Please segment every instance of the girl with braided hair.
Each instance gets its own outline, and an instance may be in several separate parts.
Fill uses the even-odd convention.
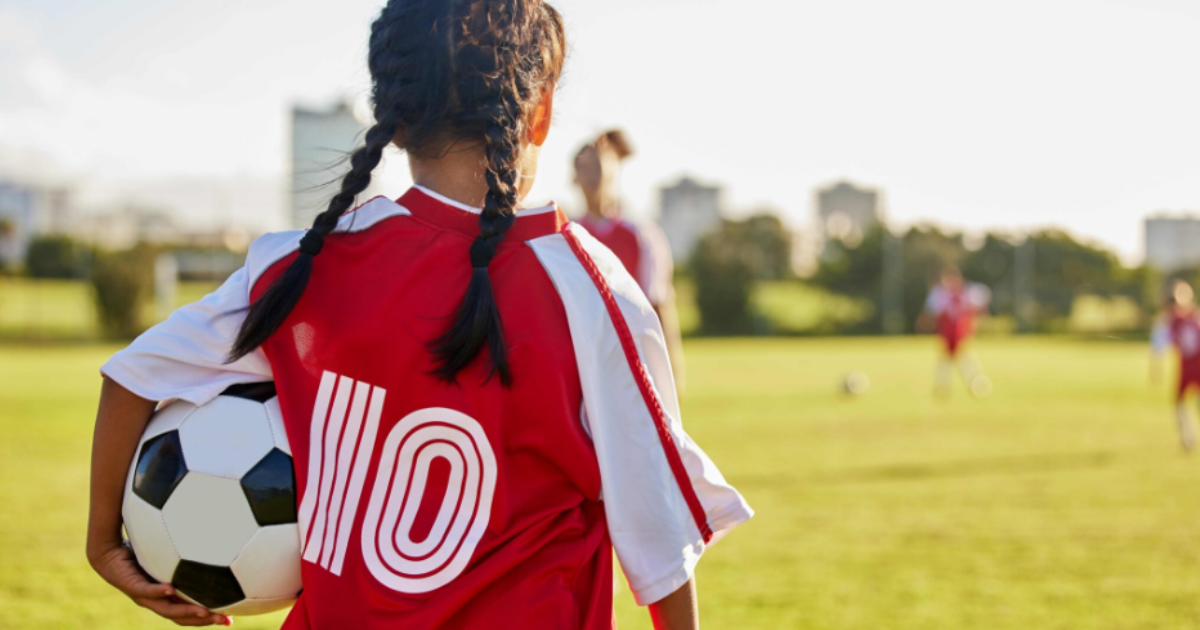
[[[126,470],[156,402],[174,398],[202,405],[233,385],[273,380],[295,466],[303,591],[283,626],[288,630],[360,628],[587,628],[613,628],[613,548],[635,594],[660,628],[697,628],[693,567],[708,547],[752,512],[684,430],[661,326],[644,294],[614,255],[551,206],[523,207],[550,124],[566,48],[562,18],[544,0],[390,0],[372,27],[369,51],[375,119],[336,194],[308,230],[264,235],[251,246],[245,266],[213,293],[151,329],[106,363],[94,444],[88,557],[98,573],[141,605],[181,625],[228,624],[228,618],[177,599],[171,586],[148,581],[121,540],[120,511]],[[415,186],[398,199],[376,198],[352,209],[389,143],[407,151]]]

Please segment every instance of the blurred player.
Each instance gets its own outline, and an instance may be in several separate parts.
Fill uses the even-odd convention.
[[[1181,444],[1185,451],[1191,451],[1195,443],[1195,431],[1185,405],[1185,398],[1189,390],[1200,387],[1200,315],[1195,310],[1193,289],[1187,282],[1174,281],[1164,303],[1164,311],[1153,329],[1151,338],[1152,352],[1152,379],[1158,380],[1163,356],[1172,345],[1177,349],[1179,361],[1179,374],[1175,410]]]
[[[963,351],[963,347],[974,334],[978,316],[986,314],[991,296],[990,290],[984,285],[965,282],[957,268],[949,267],[943,271],[939,281],[931,290],[925,304],[925,309],[918,327],[927,330],[934,329],[944,344],[944,353],[939,356],[935,376],[935,391],[940,395],[949,395],[952,387],[953,370],[956,364],[972,395],[979,397],[987,396],[991,389],[991,381],[984,374],[980,365]]]
[[[684,382],[683,356],[673,288],[673,260],[665,238],[657,226],[651,223],[639,225],[623,219],[620,203],[619,176],[622,162],[633,154],[632,147],[621,130],[608,130],[581,148],[575,156],[576,181],[584,196],[587,212],[578,222],[592,235],[616,254],[626,269],[637,281],[662,322],[677,387],[682,389]]]

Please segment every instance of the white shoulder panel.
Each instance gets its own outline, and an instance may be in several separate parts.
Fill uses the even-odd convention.
[[[265,234],[252,244],[247,255],[246,267],[249,272],[249,283],[252,288],[257,279],[275,263],[298,250],[300,241],[306,230],[290,230]],[[409,211],[386,197],[375,197],[355,210],[342,215],[333,233],[355,233],[364,231],[385,219],[396,216],[411,216]]]
[[[660,325],[646,297],[615,255],[576,225],[569,226],[570,233],[547,236],[529,242],[560,295],[567,314],[583,390],[584,408],[601,470],[604,500],[611,538],[638,603],[652,603],[675,591],[689,579],[706,546],[753,514],[743,499],[724,479],[710,459],[683,431],[674,383]],[[607,288],[621,317],[615,320],[604,295],[569,239],[575,239]],[[627,327],[637,354],[632,358],[621,341],[622,328]],[[638,382],[647,376],[650,398]],[[659,434],[659,422],[664,423],[669,442]],[[674,470],[672,459],[682,466]]]
[[[1172,341],[1172,334],[1170,322],[1168,318],[1164,316],[1159,318],[1155,323],[1152,329],[1150,338],[1151,342],[1151,349],[1153,354],[1158,355],[1165,354],[1170,348]]]
[[[940,315],[946,310],[949,300],[949,293],[940,285],[936,285],[930,290],[924,307],[927,312],[933,315]]]
[[[201,300],[178,309],[166,320],[142,334],[129,346],[112,357],[100,370],[136,395],[151,400],[183,399],[198,406],[210,401],[231,385],[272,380],[272,370],[261,348],[232,363],[226,363],[226,358],[250,305],[250,296],[254,284],[269,267],[295,251],[304,232],[296,230],[266,234],[252,243],[248,251],[246,265],[237,271],[218,289]],[[388,198],[378,197],[342,217],[334,233],[350,233],[363,231],[389,217],[410,215],[409,211]]]

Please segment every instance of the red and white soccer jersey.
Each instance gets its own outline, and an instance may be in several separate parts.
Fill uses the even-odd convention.
[[[594,217],[589,213],[577,221],[596,239],[612,251],[631,275],[635,278],[652,305],[659,305],[673,297],[673,261],[665,238],[655,224],[640,225],[621,219],[606,219]]]
[[[707,547],[753,512],[683,429],[661,326],[643,294],[615,256],[552,206],[521,211],[489,268],[510,354],[514,385],[508,389],[487,376],[482,356],[451,384],[435,379],[428,344],[446,329],[473,273],[466,252],[478,232],[477,211],[416,187],[396,202],[379,197],[343,217],[316,260],[308,290],[284,324],[261,349],[229,365],[224,360],[248,306],[294,259],[302,231],[268,234],[251,245],[246,265],[213,294],[178,311],[113,357],[101,370],[144,399],[207,402],[231,384],[274,379],[295,461],[303,553],[303,593],[284,626],[288,630],[324,629],[543,628],[612,628],[612,547],[616,552],[639,603],[655,602],[684,584]]]
[[[974,283],[968,283],[954,290],[939,283],[932,289],[926,301],[925,310],[937,318],[937,332],[945,344],[947,352],[952,356],[956,355],[961,344],[974,333],[977,314],[985,309],[990,301],[990,291],[986,286]]]
[[[1179,378],[1177,396],[1181,399],[1191,387],[1200,388],[1200,316],[1194,311],[1170,313],[1158,322],[1152,332],[1152,347],[1155,354],[1164,354],[1169,347],[1174,346],[1177,350],[1179,362]]]

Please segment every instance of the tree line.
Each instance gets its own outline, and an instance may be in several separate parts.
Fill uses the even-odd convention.
[[[1130,268],[1123,265],[1115,253],[1103,247],[1077,239],[1065,231],[1050,228],[1035,230],[1019,237],[1001,232],[988,232],[979,240],[929,225],[916,226],[895,234],[880,226],[853,242],[836,240],[826,243],[815,272],[810,278],[796,278],[791,270],[792,238],[780,221],[772,216],[758,216],[742,221],[726,221],[702,238],[686,268],[695,285],[704,334],[753,334],[755,330],[751,296],[760,281],[781,279],[812,284],[834,294],[859,300],[865,307],[861,319],[843,323],[836,332],[845,334],[912,333],[932,284],[946,267],[957,267],[967,280],[985,285],[993,292],[992,315],[1008,319],[1023,332],[1063,332],[1079,298],[1085,296],[1135,305],[1137,317],[1123,324],[1129,332],[1146,330],[1159,307],[1164,284],[1171,279],[1200,280],[1200,270],[1190,269],[1165,274],[1145,265]],[[895,322],[885,326],[889,300]]]

